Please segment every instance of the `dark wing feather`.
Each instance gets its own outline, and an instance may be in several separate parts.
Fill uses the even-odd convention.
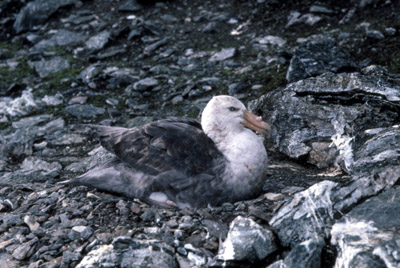
[[[181,173],[188,177],[203,173],[209,173],[215,164],[215,161],[220,161],[224,156],[218,149],[210,138],[202,131],[201,126],[197,120],[184,118],[169,118],[150,123],[138,128],[127,129],[125,128],[100,126],[90,126],[96,130],[102,145],[109,151],[113,153],[122,161],[134,168],[141,171],[155,176],[161,173],[173,170]]]

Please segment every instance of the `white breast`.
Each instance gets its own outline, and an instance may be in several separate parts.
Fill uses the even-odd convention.
[[[227,136],[224,141],[217,145],[229,162],[226,172],[228,177],[235,180],[245,180],[249,181],[257,180],[264,172],[267,166],[267,154],[264,146],[260,138],[253,132],[247,129],[243,129],[240,133],[236,133],[235,135]]]

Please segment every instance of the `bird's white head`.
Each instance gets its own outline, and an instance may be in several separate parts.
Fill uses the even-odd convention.
[[[232,134],[243,131],[246,127],[260,133],[265,133],[266,131],[270,132],[270,126],[259,117],[247,111],[247,110],[243,103],[234,97],[225,95],[220,95],[212,98],[208,103],[202,113],[201,122],[204,132],[215,141],[220,137],[226,136],[228,133]]]

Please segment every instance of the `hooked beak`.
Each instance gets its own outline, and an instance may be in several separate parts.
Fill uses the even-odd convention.
[[[258,133],[263,134],[268,134],[268,136],[271,132],[271,128],[269,124],[261,120],[263,119],[259,116],[257,116],[247,111],[244,111],[243,114],[244,122],[243,120],[242,125],[255,131]]]

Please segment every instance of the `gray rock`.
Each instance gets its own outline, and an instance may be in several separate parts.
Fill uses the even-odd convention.
[[[12,123],[12,127],[17,129],[20,128],[25,128],[37,125],[47,121],[53,117],[50,115],[38,115],[36,116],[26,117]]]
[[[13,26],[16,32],[20,33],[24,31],[32,30],[39,26],[45,22],[46,22],[48,18],[60,8],[73,4],[77,1],[75,0],[36,0],[28,3],[23,7],[17,15],[16,19]]]
[[[327,8],[323,6],[315,5],[313,5],[311,6],[309,11],[312,12],[316,13],[331,14],[335,12],[331,9]]]
[[[258,44],[259,43],[263,45],[267,44],[270,45],[274,45],[279,47],[283,47],[286,43],[286,40],[278,36],[267,35],[258,40]]]
[[[96,35],[91,37],[87,40],[85,44],[87,49],[92,52],[100,50],[104,48],[108,42],[111,34],[109,31],[103,31]]]
[[[158,80],[154,78],[149,77],[140,80],[135,83],[134,84],[134,89],[141,92],[146,91],[158,85],[159,84]]]
[[[66,167],[65,166],[64,170],[78,173],[83,173],[97,166],[106,162],[114,157],[114,155],[105,150],[102,146],[98,148],[93,150],[94,151],[89,152],[89,157],[79,159],[79,161],[72,163]]]
[[[61,94],[60,93],[56,93],[56,94],[52,96],[46,95],[40,100],[48,106],[57,106],[63,104],[63,98]]]
[[[37,137],[38,131],[37,127],[30,127],[18,129],[12,133],[8,135],[0,135],[0,158],[6,159],[24,157],[32,155],[33,151],[32,147],[35,139]]]
[[[247,89],[247,85],[246,84],[242,82],[237,82],[239,83],[234,83],[229,85],[228,88],[228,93],[231,95],[237,94],[242,92],[246,90]]]
[[[215,53],[210,57],[209,61],[212,62],[218,62],[223,61],[230,58],[234,57],[236,54],[236,48],[224,48],[220,51]]]
[[[321,267],[321,255],[322,249],[325,245],[325,242],[322,240],[311,239],[303,242],[293,247],[288,255],[284,258],[283,262],[285,266],[289,268],[292,267],[298,267],[317,268]]]
[[[148,54],[163,46],[167,44],[169,40],[169,38],[164,38],[160,40],[145,47],[144,49],[144,53],[147,54]]]
[[[96,15],[92,14],[71,14],[68,18],[61,20],[65,23],[72,23],[76,25],[82,24],[84,23],[88,23],[97,19]]]
[[[332,228],[331,234],[332,236],[331,241],[338,249],[338,257],[336,261],[335,267],[399,267],[400,263],[400,251],[399,246],[400,237],[397,231],[400,227],[400,220],[398,216],[400,212],[400,188],[397,186],[377,196],[371,198],[354,208],[338,222]]]
[[[57,132],[52,135],[47,136],[47,141],[50,146],[61,146],[76,145],[80,145],[87,141],[86,137],[79,134],[73,133],[59,133]]]
[[[87,84],[88,84],[97,76],[102,73],[102,66],[98,64],[93,64],[82,70],[78,77],[80,79]]]
[[[114,239],[111,245],[103,245],[98,247],[87,254],[77,266],[77,268],[96,267],[114,267],[118,266],[125,267],[150,267],[171,268],[176,267],[174,256],[174,249],[170,246],[162,242],[155,240],[137,240],[126,237],[119,237]]]
[[[37,182],[49,180],[54,178],[59,175],[60,171],[61,171],[62,167],[58,162],[47,162],[36,157],[26,157],[21,165],[21,169],[14,172],[8,172],[1,176],[0,177],[0,181],[7,184],[14,183],[21,183],[32,182],[37,181]]]
[[[110,77],[107,82],[108,82],[107,88],[112,89],[120,88],[132,84],[137,81],[139,80],[139,78],[136,74],[134,70],[129,68],[122,68],[108,73],[109,78]]]
[[[142,5],[135,0],[129,0],[127,1],[121,5],[118,10],[122,12],[132,12],[141,10],[143,7]]]
[[[292,200],[278,211],[271,220],[270,224],[279,237],[280,241],[283,246],[294,246],[304,241],[317,238],[322,239],[326,238],[330,233],[331,227],[334,222],[334,216],[333,205],[331,199],[333,194],[333,190],[339,185],[337,183],[330,181],[324,181],[310,187],[310,188],[302,192],[295,194]]]
[[[396,103],[400,98],[400,80],[381,72],[379,68],[368,67],[361,73],[344,73],[335,75],[328,73],[318,77],[299,81],[289,85],[284,90],[274,91],[262,97],[256,109],[264,111],[264,118],[268,118],[273,127],[272,140],[274,148],[290,157],[297,159],[303,159],[319,167],[339,166],[347,172],[351,172],[354,163],[355,141],[366,135],[362,132],[354,133],[353,129],[371,129],[386,126],[396,125],[398,115]],[[377,105],[370,106],[371,101]],[[378,107],[384,107],[380,112]]]
[[[66,250],[68,251],[64,251],[62,255],[62,261],[61,266],[65,266],[69,265],[74,262],[76,262],[80,260],[82,256],[81,255],[79,252],[73,252]]]
[[[106,51],[102,53],[97,54],[94,58],[100,60],[102,60],[119,55],[122,55],[126,53],[127,51],[128,50],[122,47],[117,46],[115,47],[111,47]]]
[[[292,157],[298,158],[312,152],[324,147],[316,146],[311,143],[298,143],[303,135],[315,140],[322,141],[331,135],[332,144],[337,151],[329,154],[334,158],[328,161],[337,164],[350,175],[351,179],[344,185],[329,181],[324,181],[314,185],[305,191],[295,194],[291,202],[282,207],[269,222],[277,233],[283,245],[289,245],[293,246],[303,241],[317,237],[326,239],[334,222],[334,215],[344,213],[361,200],[374,195],[383,190],[391,188],[400,178],[400,139],[399,125],[395,125],[399,117],[395,102],[399,101],[400,87],[400,82],[387,74],[379,67],[368,67],[361,73],[343,74],[326,74],[316,78],[307,79],[290,85],[282,91],[282,98],[276,95],[272,98],[275,104],[264,102],[265,106],[271,108],[273,113],[269,113],[273,126],[285,128],[273,133],[275,144],[285,141],[281,149]],[[291,98],[301,100],[308,104],[302,108],[301,101],[291,106]],[[286,129],[283,125],[292,120],[290,124],[297,125],[291,130]],[[318,101],[307,93],[319,91],[321,95],[317,96]],[[277,114],[285,116],[274,122]],[[386,106],[377,112],[375,108],[381,105]],[[309,115],[313,118],[312,122],[307,119]],[[365,103],[363,100],[370,100],[369,104]],[[376,103],[371,107],[370,102]],[[317,152],[321,156],[324,152]],[[357,92],[355,97],[353,90]],[[354,129],[360,130],[354,133]],[[377,115],[382,113],[382,117]],[[342,103],[347,105],[338,105]]]
[[[326,72],[337,72],[338,70],[347,68],[354,69],[356,65],[351,58],[349,53],[336,44],[335,40],[330,35],[316,35],[310,37],[296,49],[295,53],[290,62],[290,65],[285,78],[290,82],[298,81],[305,78],[322,74]]]
[[[207,220],[203,220],[202,223],[206,228],[207,230],[210,235],[219,239],[223,239],[223,241],[226,237],[228,232],[228,227],[225,223],[209,220],[205,219]]]
[[[88,226],[87,226],[77,225],[79,226],[75,226],[72,228],[69,236],[71,240],[80,239],[84,240],[84,241],[89,239],[92,236],[93,232],[92,228]]]
[[[22,171],[30,171],[28,172],[37,171],[44,171],[43,176],[49,175],[54,173],[58,173],[62,168],[60,164],[56,162],[50,162],[52,163],[47,162],[35,157],[26,157],[21,166]]]
[[[71,115],[77,118],[95,118],[95,117],[104,115],[106,110],[105,109],[100,107],[96,107],[92,105],[86,104],[80,105],[82,104],[74,104],[66,107],[65,110]]]
[[[161,19],[169,23],[175,23],[179,21],[177,18],[169,14],[165,14],[161,16]]]
[[[358,5],[359,5],[360,8],[364,8],[369,5],[376,4],[380,1],[377,0],[360,0]]]
[[[372,39],[381,40],[385,39],[385,37],[383,33],[377,30],[367,30],[366,33],[367,37],[371,38]]]
[[[28,226],[30,228],[31,232],[35,232],[40,228],[40,224],[36,221],[34,217],[29,215],[27,215],[24,217],[24,221]]]
[[[202,32],[205,33],[214,33],[218,31],[218,26],[217,22],[210,22],[202,28]]]
[[[234,261],[247,261],[253,263],[262,260],[275,251],[277,247],[273,233],[269,230],[259,225],[251,219],[238,216],[231,222],[229,231],[226,239],[223,243],[217,255],[217,259],[225,262]]]
[[[203,267],[208,265],[211,261],[211,254],[204,249],[195,247],[191,244],[185,244],[184,247],[184,252],[187,252],[187,262],[189,263],[190,267]]]
[[[290,13],[290,14],[288,17],[288,21],[285,27],[288,28],[294,25],[299,24],[306,24],[311,26],[317,23],[322,20],[322,17],[311,14],[303,14],[303,16],[300,12],[294,11]]]
[[[41,107],[41,103],[36,99],[34,97],[32,93],[32,89],[28,89],[23,91],[21,96],[13,99],[9,98],[0,98],[0,114],[1,114],[13,117],[18,116],[24,116],[32,113],[38,111]]]
[[[373,196],[385,189],[389,189],[400,180],[400,154],[383,159],[379,165],[374,165],[365,171],[354,174],[352,180],[345,185],[341,185],[331,181],[324,181],[314,185],[302,192],[295,194],[291,202],[282,207],[274,216],[271,220],[270,224],[278,234],[281,244],[293,246],[303,241],[314,238],[326,239],[329,235],[331,229],[334,222],[334,215],[341,215],[363,199]],[[392,157],[395,157],[395,164],[393,164]],[[379,153],[374,155],[379,158]],[[364,222],[369,222],[367,217]],[[369,216],[365,212],[363,216]]]
[[[282,260],[275,262],[266,268],[287,268],[298,267],[317,268],[321,267],[321,253],[322,249],[325,244],[324,241],[320,240],[310,239],[298,244],[294,246],[286,257]]]
[[[38,134],[39,136],[51,134],[59,130],[61,130],[65,128],[65,123],[64,119],[60,118],[59,118],[49,122],[43,126],[39,127],[38,130]]]
[[[35,70],[39,75],[42,78],[48,77],[50,75],[61,71],[69,68],[70,64],[68,60],[58,56],[55,57],[49,60],[43,60],[29,63]]]
[[[36,236],[35,238],[27,242],[22,244],[14,250],[12,254],[13,258],[17,259],[18,260],[25,260],[25,259],[30,257],[33,253],[35,245],[38,241],[38,239]]]
[[[19,261],[18,261],[14,259],[13,258],[11,254],[4,253],[0,253],[0,263],[5,266],[3,267],[12,268],[19,268],[20,266]]]
[[[64,29],[60,29],[49,39],[38,42],[34,47],[36,49],[47,49],[56,46],[69,46],[81,43],[82,42],[88,37],[82,34],[69,31]]]
[[[397,32],[395,28],[391,27],[387,27],[389,28],[385,28],[385,33],[390,36],[394,36],[396,33]]]

